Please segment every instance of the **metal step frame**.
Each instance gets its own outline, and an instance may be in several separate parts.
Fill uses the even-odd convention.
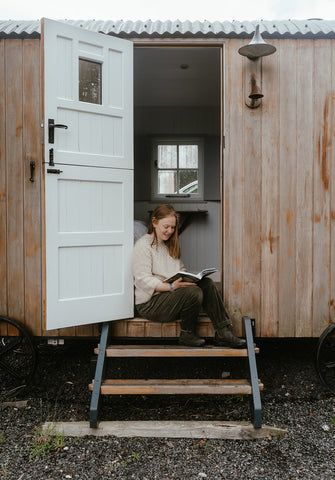
[[[90,386],[92,392],[90,410],[90,428],[97,428],[98,424],[100,398],[101,394],[117,394],[124,393],[135,394],[146,388],[154,394],[184,393],[232,394],[243,384],[242,394],[252,394],[253,416],[253,422],[254,428],[262,428],[262,412],[260,391],[263,387],[258,378],[256,359],[256,354],[259,350],[255,347],[253,337],[254,321],[245,315],[243,319],[247,345],[247,349],[231,349],[223,347],[205,347],[199,348],[175,346],[161,346],[146,345],[142,346],[126,345],[109,347],[110,322],[106,322],[102,326],[99,346],[95,351],[97,358],[94,381]],[[153,380],[144,381],[132,380],[110,380],[105,380],[105,374],[106,358],[111,357],[138,357],[142,356],[151,357],[185,357],[200,356],[209,357],[247,357],[249,369],[249,380],[232,380],[226,381],[209,379],[192,381],[188,380],[165,380],[161,381]]]

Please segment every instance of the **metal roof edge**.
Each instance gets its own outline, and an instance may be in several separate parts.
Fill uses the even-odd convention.
[[[156,21],[149,20],[145,21],[79,20],[58,20],[88,30],[124,38],[217,38],[251,38],[255,30],[256,25],[259,24],[263,38],[275,38],[279,39],[286,38],[326,38],[330,39],[335,38],[335,20],[310,19],[304,20],[270,20],[238,21],[182,21],[178,20]],[[0,20],[0,38],[39,38],[41,30],[40,20],[28,21]]]

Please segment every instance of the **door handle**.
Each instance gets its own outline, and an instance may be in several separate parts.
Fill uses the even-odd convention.
[[[54,119],[49,119],[48,122],[48,142],[52,144],[54,143],[54,129],[57,128],[68,129],[68,126],[63,124],[56,124],[54,123]]]
[[[28,179],[32,182],[34,182],[34,174],[35,168],[36,164],[35,166],[35,161],[30,161],[30,179]]]

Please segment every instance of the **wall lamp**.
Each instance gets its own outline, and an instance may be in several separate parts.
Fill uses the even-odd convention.
[[[262,74],[262,68],[261,57],[271,55],[276,51],[276,47],[265,42],[262,37],[259,30],[259,26],[257,24],[254,35],[250,43],[239,48],[238,53],[252,61],[244,63],[245,92],[250,92],[245,101],[246,105],[250,108],[256,108],[260,106],[263,95],[261,90]]]

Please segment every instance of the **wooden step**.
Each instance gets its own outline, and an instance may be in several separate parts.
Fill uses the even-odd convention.
[[[210,345],[202,347],[188,347],[180,345],[109,345],[106,350],[106,356],[109,357],[247,357],[248,355],[247,349],[235,349],[223,347],[219,347]],[[259,348],[255,346],[255,353],[259,353]],[[96,355],[99,351],[99,346],[94,351]]]
[[[142,338],[175,338],[180,336],[180,321],[165,323],[152,322],[146,319],[136,317],[112,322],[110,332],[113,337]],[[206,316],[203,315],[198,318],[197,334],[202,337],[214,337],[214,329],[210,319]]]
[[[152,379],[148,380],[126,379],[108,379],[102,383],[100,393],[105,395],[138,394],[144,394],[148,395],[157,394],[252,394],[252,389],[249,381],[245,379],[176,379],[168,380]],[[263,390],[263,384],[259,382],[259,389]],[[90,390],[93,390],[93,381],[89,386]]]

